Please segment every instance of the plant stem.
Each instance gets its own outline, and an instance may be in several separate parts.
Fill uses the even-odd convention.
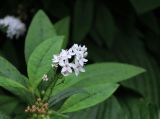
[[[54,88],[58,80],[58,78],[56,74],[56,69],[55,69],[53,82],[51,82],[51,83],[48,87],[46,91],[46,95],[45,95],[43,100],[48,100],[50,98],[50,94],[51,95]]]

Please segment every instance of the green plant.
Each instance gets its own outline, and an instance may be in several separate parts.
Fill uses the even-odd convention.
[[[128,64],[108,62],[92,64],[87,65],[85,68],[86,72],[82,73],[78,76],[75,76],[73,73],[68,76],[62,76],[58,69],[54,67],[54,68],[51,67],[52,61],[52,56],[59,53],[66,45],[68,40],[68,35],[69,29],[66,24],[67,18],[60,21],[53,25],[45,14],[41,9],[34,17],[28,31],[25,43],[25,57],[27,65],[28,78],[23,75],[12,65],[8,61],[2,57],[0,57],[0,68],[0,77],[0,86],[9,91],[14,96],[7,96],[2,91],[0,100],[4,107],[0,107],[5,110],[2,115],[4,119],[10,118],[19,119],[25,118],[36,119],[60,119],[71,118],[66,114],[88,108],[95,105],[100,103],[107,99],[117,90],[120,85],[119,82],[133,77],[145,71],[144,69],[134,66]],[[45,81],[42,79],[47,77],[43,74],[47,74],[48,81]],[[8,107],[7,103],[2,103],[4,101],[10,102]],[[9,111],[6,109],[12,107]]]

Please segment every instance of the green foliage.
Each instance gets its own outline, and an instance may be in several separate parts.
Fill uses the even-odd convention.
[[[76,112],[71,115],[71,119],[82,119],[80,118],[87,119],[123,119],[157,119],[158,114],[157,111],[154,110],[157,109],[153,106],[147,103],[142,97],[125,94],[125,95],[118,96],[114,97],[114,96],[109,99],[103,103],[94,107],[93,107],[89,109],[78,112]]]
[[[55,54],[59,53],[62,47],[63,43],[63,37],[57,37],[59,36],[55,37],[54,37],[50,39],[46,40],[40,44],[40,45],[36,47],[29,59],[28,64],[28,72],[30,83],[32,84],[33,88],[33,89],[37,88],[38,84],[41,82],[43,75],[48,73],[51,69],[52,68],[51,66],[52,60],[51,62],[52,58],[52,55]]]
[[[67,112],[72,112],[87,108],[91,106],[95,105],[101,102],[110,97],[117,88],[119,86],[116,84],[108,84],[110,83],[105,84],[101,83],[103,84],[98,84],[91,86],[87,86],[83,88],[84,92],[82,93],[75,94],[67,99],[59,111],[64,113]]]
[[[0,119],[12,119],[9,117],[5,114],[1,112],[0,113]]]
[[[77,0],[75,4],[74,13],[73,30],[72,37],[73,41],[78,42],[79,42],[84,39],[84,38],[87,34],[89,31],[91,27],[93,18],[94,6],[94,2],[91,0]]]
[[[70,24],[70,17],[66,17],[56,23],[54,25],[58,35],[63,35],[64,37],[63,47],[66,47],[68,43],[69,39]]]
[[[1,18],[7,14],[12,14],[16,15],[30,25],[24,44],[23,36],[21,40],[6,40],[5,34],[0,34],[1,38],[0,43],[0,113],[0,119],[25,119],[29,117],[28,113],[23,113],[28,105],[34,105],[38,97],[49,104],[50,118],[57,119],[158,119],[158,111],[160,107],[160,95],[159,91],[160,81],[159,82],[160,75],[159,58],[160,60],[159,49],[160,39],[159,14],[160,1],[156,0],[115,0],[111,1],[107,0],[72,0],[68,1],[64,0],[59,1],[53,0],[43,0],[38,3],[35,1],[21,1],[21,3],[17,0],[14,1],[8,0],[1,2],[0,6],[1,10],[0,14]],[[86,72],[79,75],[78,77],[73,74],[66,77],[61,77],[59,69],[53,70],[51,66],[51,61],[53,54],[57,54],[63,48],[68,47],[77,42],[88,47],[89,55],[88,53],[89,64],[85,68]],[[48,82],[42,81],[42,77],[46,73],[49,77]],[[22,53],[23,49],[23,44],[25,45],[25,54]],[[28,78],[21,74],[20,72],[24,73]],[[27,69],[27,73],[25,62],[26,59]],[[30,23],[30,18],[34,18]],[[136,76],[142,73],[144,74]]]
[[[20,73],[16,68],[5,59],[4,58],[0,56],[0,75],[4,77],[8,78],[12,80],[14,80],[19,83],[26,86],[27,84],[28,86],[27,82],[28,84],[28,79],[27,79],[21,74]]]
[[[22,99],[26,101],[30,102],[31,99],[32,101],[32,97],[27,97],[30,96],[30,93],[28,89],[21,84],[13,80],[3,77],[0,76],[0,86],[6,89],[7,90],[8,90]]]
[[[0,98],[1,96],[0,101],[0,106],[1,104],[0,110],[5,113],[8,114],[8,115],[13,113],[16,108],[18,104],[18,102],[16,98],[14,97],[8,96],[4,94],[0,94]],[[7,108],[10,107],[10,109]]]
[[[48,17],[47,18],[46,14],[41,10],[40,9],[34,17],[28,31],[25,44],[25,55],[26,61],[27,63],[30,56],[34,50],[39,44],[45,40],[46,40],[55,36],[56,36],[57,33],[56,33],[55,29],[52,24]]]
[[[95,85],[105,83],[116,83],[130,78],[143,72],[144,72],[144,69],[137,67],[126,64],[116,63],[98,63],[96,64],[88,65],[86,68],[86,72],[81,74],[80,76],[76,77],[75,75],[71,75],[67,77],[65,77],[64,83],[55,87],[55,92],[54,90],[53,95],[55,95],[62,91],[68,89],[66,88],[75,87],[80,87],[92,85],[93,82]]]
[[[97,9],[96,14],[96,23],[95,25],[97,33],[104,41],[108,47],[111,47],[112,43],[113,43],[116,30],[117,30],[115,25],[113,17],[111,13],[108,8],[104,5],[101,5],[101,3]]]
[[[123,47],[119,45],[120,46],[116,48],[121,48],[121,52],[117,52],[116,54],[118,55],[119,59],[119,60],[124,61],[126,60],[126,55],[128,58],[128,63],[134,64],[138,64],[139,66],[144,67],[147,71],[149,73],[146,73],[140,77],[134,80],[134,81],[132,80],[125,82],[124,83],[125,86],[132,88],[142,93],[146,98],[148,100],[155,104],[160,105],[159,99],[160,99],[158,88],[160,84],[159,79],[160,76],[158,72],[160,71],[160,70],[157,63],[153,58],[152,56],[148,55],[144,48],[144,46],[141,41],[133,37],[131,38],[134,38],[134,43],[131,41],[125,41],[126,44],[127,42],[127,46],[123,45]],[[127,48],[129,45],[130,49],[128,52],[126,48]],[[135,46],[136,44],[136,48]],[[131,54],[132,52],[132,56]],[[136,56],[136,60],[135,58]],[[119,55],[120,54],[122,55]]]
[[[154,9],[159,7],[160,5],[160,1],[158,0],[130,0],[137,12],[141,14],[145,12],[147,12]]]

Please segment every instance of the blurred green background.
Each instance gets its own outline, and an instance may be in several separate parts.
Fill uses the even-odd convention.
[[[109,61],[110,62],[121,62],[131,64],[145,68],[148,71],[142,75],[128,81],[122,82],[122,86],[111,99],[90,109],[80,112],[74,113],[72,116],[73,119],[158,119],[157,112],[160,107],[160,89],[159,91],[160,83],[160,28],[160,0],[89,0],[6,0],[0,2],[0,19],[7,15],[13,15],[19,17],[26,24],[28,28],[33,16],[39,9],[43,9],[49,17],[53,24],[62,19],[65,18],[66,23],[62,25],[61,29],[62,33],[65,28],[71,29],[68,35],[69,39],[67,48],[68,47],[75,43],[84,44],[88,47],[89,56],[88,54],[89,63]],[[22,73],[26,74],[26,66],[24,58],[24,48],[25,36],[17,40],[16,39],[12,40],[6,38],[5,34],[0,33],[0,54],[6,58],[16,66]]]

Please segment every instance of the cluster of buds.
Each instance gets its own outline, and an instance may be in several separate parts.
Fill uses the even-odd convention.
[[[27,106],[27,109],[26,107],[25,112],[30,113],[43,114],[47,114],[48,110],[48,103],[44,103],[39,97],[36,102],[34,102],[36,103],[30,106]]]

